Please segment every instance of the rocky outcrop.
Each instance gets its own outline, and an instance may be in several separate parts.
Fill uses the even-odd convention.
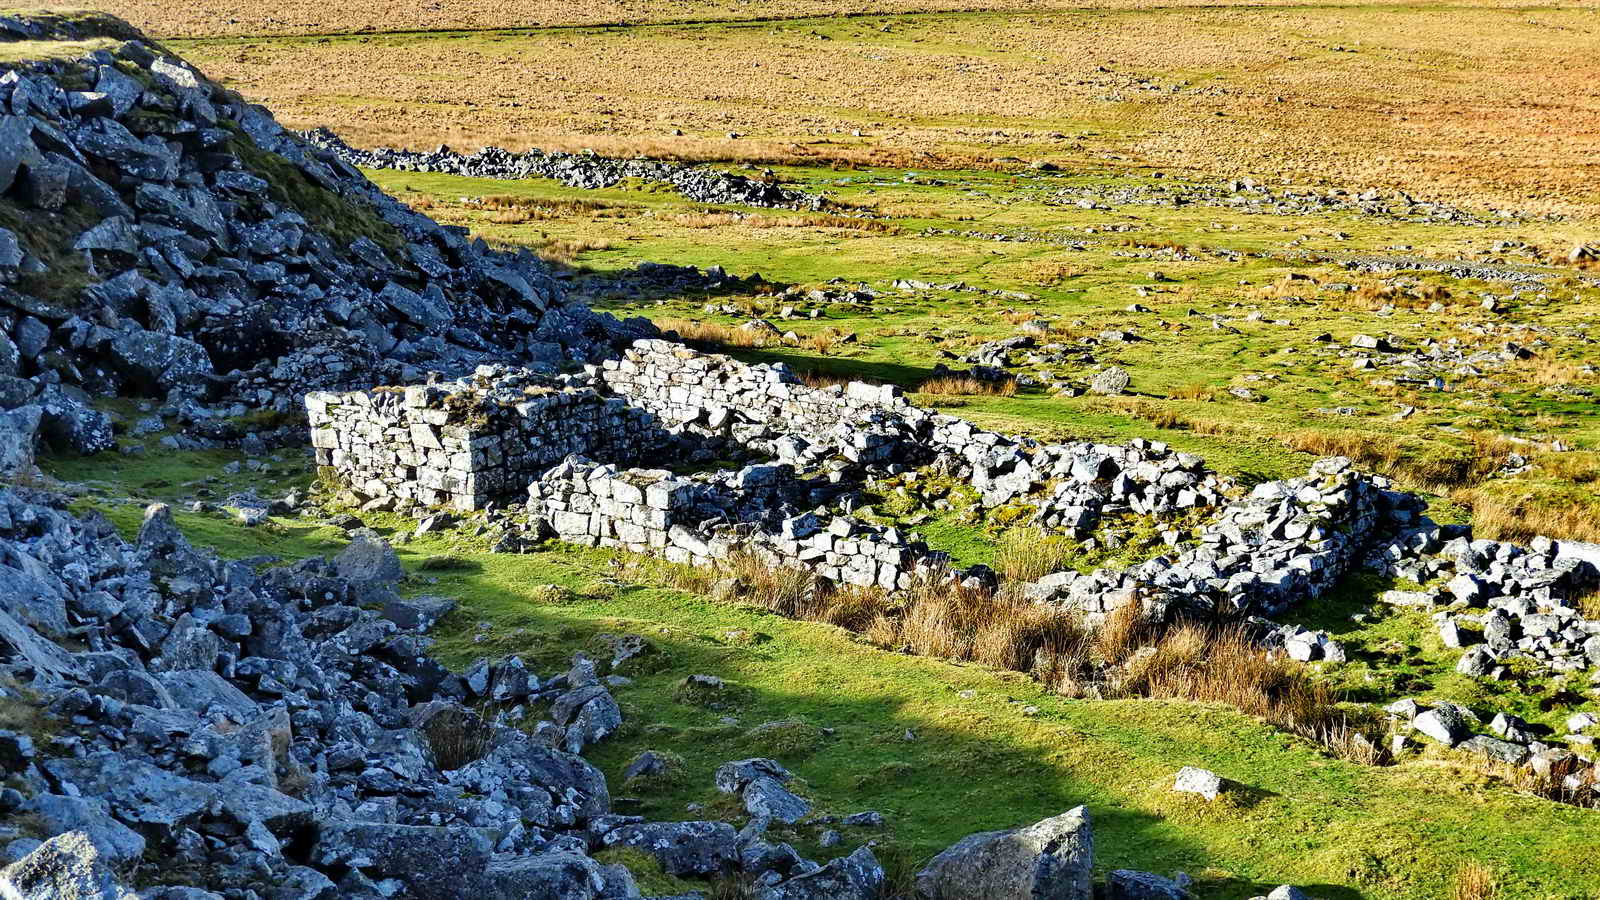
[[[6,850],[19,861],[0,874],[5,896],[125,898],[113,875],[154,854],[169,862],[141,897],[184,898],[193,890],[311,897],[625,898],[639,895],[627,870],[594,861],[590,852],[619,844],[653,854],[677,875],[747,875],[782,897],[874,897],[883,877],[867,850],[823,866],[739,835],[727,823],[655,823],[613,813],[605,777],[579,755],[622,725],[621,711],[595,663],[579,653],[568,671],[536,675],[521,659],[483,660],[456,675],[430,658],[425,635],[373,610],[406,608],[392,591],[403,574],[393,551],[364,531],[333,561],[314,559],[260,573],[197,550],[185,540],[166,506],[151,506],[135,543],[126,543],[104,519],[72,517],[55,497],[0,488],[0,677],[30,686],[63,732],[45,748],[14,732],[0,732],[0,764],[13,778],[6,802],[28,814],[49,840],[20,839]],[[767,759],[732,764],[718,782],[735,786],[758,821],[800,819],[807,805],[784,786],[789,774]],[[503,710],[547,709],[550,718],[519,728],[481,718],[466,705],[492,704]],[[402,622],[425,627],[434,617],[401,614]]]
[[[654,334],[646,322],[623,323],[565,303],[563,290],[546,265],[528,252],[498,252],[387,197],[352,166],[280,127],[266,110],[246,102],[109,16],[73,15],[6,18],[10,34],[43,34],[30,40],[81,40],[80,34],[120,40],[83,56],[0,64],[0,201],[15,229],[0,232],[0,412],[36,404],[46,411],[44,438],[86,454],[109,447],[109,427],[82,429],[57,442],[56,411],[74,402],[62,390],[162,396],[191,402],[235,398],[254,408],[297,409],[307,389],[421,380],[426,371],[467,372],[480,362],[515,360],[548,372],[574,359],[599,359],[616,340]]]

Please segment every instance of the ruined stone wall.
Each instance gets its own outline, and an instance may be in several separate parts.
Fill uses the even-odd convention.
[[[752,466],[738,471],[681,476],[661,470],[629,469],[569,459],[530,485],[528,512],[564,541],[660,555],[672,562],[708,566],[739,552],[755,553],[769,565],[806,569],[837,583],[899,590],[910,586],[913,578],[947,562],[945,555],[908,540],[899,530],[861,523],[848,516],[821,517],[805,511],[779,517],[773,511],[784,509],[785,475],[779,466]]]
[[[666,426],[729,438],[748,446],[779,433],[798,436],[856,461],[877,461],[892,457],[898,440],[912,436],[904,413],[916,411],[895,386],[853,382],[848,385],[816,388],[803,384],[785,365],[746,364],[726,356],[702,353],[665,340],[640,340],[617,359],[604,361],[600,378],[615,393],[656,416]]]
[[[610,459],[637,459],[667,439],[650,415],[629,407],[624,400],[603,395],[583,377],[544,377],[525,371],[486,367],[470,379],[442,384],[344,393],[314,392],[305,397],[318,466],[331,467],[344,484],[367,502],[406,502],[468,510],[481,508],[494,498],[521,494],[528,482],[572,454],[591,454]]]

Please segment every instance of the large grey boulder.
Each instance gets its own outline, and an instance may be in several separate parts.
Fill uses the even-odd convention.
[[[57,836],[45,842],[22,859],[0,871],[0,896],[10,900],[134,900],[135,895],[117,884],[110,868],[93,842],[83,832],[73,831]]]
[[[643,823],[627,824],[606,833],[602,840],[606,845],[631,847],[654,856],[666,874],[677,876],[711,876],[729,872],[739,857],[737,832],[725,822],[690,821],[686,822]]]
[[[478,896],[486,883],[485,872],[492,855],[494,834],[487,829],[461,826],[422,826],[381,823],[336,822],[321,826],[311,853],[311,863],[321,868],[350,868],[377,880],[393,878],[403,882],[405,896],[419,900],[454,900],[466,896]]]
[[[882,896],[885,873],[868,847],[862,847],[849,856],[836,859],[815,871],[794,877],[755,893],[756,900],[875,900]]]
[[[47,831],[54,834],[77,832],[88,838],[102,858],[111,866],[120,866],[140,860],[144,853],[147,843],[143,837],[112,817],[104,800],[91,797],[73,797],[42,793],[31,800],[28,807]]]
[[[558,697],[552,706],[551,714],[554,721],[566,728],[563,744],[568,753],[579,754],[584,747],[602,740],[617,730],[622,724],[621,709],[609,692],[602,686],[596,684],[577,688]]]
[[[1453,747],[1472,735],[1468,716],[1460,707],[1450,703],[1442,703],[1418,715],[1411,724],[1420,732],[1438,742]]]
[[[592,900],[641,896],[626,869],[616,872],[620,867],[605,867],[581,853],[555,851],[528,856],[518,856],[493,860],[487,870],[488,893],[481,896],[483,900]]]
[[[1021,829],[971,834],[936,856],[916,877],[917,894],[926,900],[1093,900],[1091,873],[1093,861],[1092,827],[1086,808],[1081,806]]]
[[[454,771],[451,776],[451,782],[487,793],[501,789],[508,783],[517,785],[520,789],[512,793],[509,802],[517,804],[526,820],[542,827],[569,826],[585,822],[610,813],[610,796],[604,774],[581,757],[543,746],[521,733],[515,733],[500,739],[487,755]],[[530,787],[543,789],[533,792]]]
[[[784,785],[793,777],[783,766],[774,760],[763,758],[753,758],[727,763],[718,768],[714,776],[716,786],[720,792],[741,795],[747,811],[753,816],[789,824],[797,823],[810,812],[810,804],[786,789]]]
[[[34,402],[42,409],[40,436],[56,451],[82,455],[90,455],[115,447],[115,438],[111,421],[106,415],[90,406],[85,398],[59,386],[52,386],[41,393]]]
[[[133,226],[127,218],[120,216],[110,216],[83,232],[74,243],[74,249],[82,251],[96,251],[130,259],[135,258],[139,250],[139,241]]]
[[[378,297],[407,320],[425,329],[434,330],[450,323],[453,318],[453,312],[444,297],[427,294],[419,294],[391,281],[379,292]]]
[[[1091,381],[1089,388],[1093,393],[1111,396],[1119,395],[1126,392],[1131,382],[1131,378],[1125,369],[1115,366],[1111,366],[1097,373]]]
[[[333,560],[337,574],[359,586],[388,586],[404,577],[404,571],[396,554],[387,542],[373,535],[357,533],[349,545]]]
[[[111,362],[116,369],[141,389],[167,389],[195,376],[213,374],[213,368],[206,350],[200,345],[186,338],[139,329],[119,332],[110,342]]]
[[[32,475],[35,465],[35,451],[38,432],[42,418],[42,410],[37,406],[26,406],[0,413],[0,476]]]
[[[168,839],[179,831],[197,824],[218,801],[218,785],[192,780],[142,761],[123,756],[113,751],[103,751],[80,758],[56,758],[42,765],[64,792],[103,799],[115,817],[151,838]]]

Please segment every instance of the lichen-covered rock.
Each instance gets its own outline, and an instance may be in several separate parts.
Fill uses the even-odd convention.
[[[815,871],[804,873],[757,891],[754,896],[759,900],[877,900],[882,896],[885,877],[884,871],[869,848],[863,847],[848,856],[833,860]]]
[[[12,900],[134,900],[135,895],[117,883],[109,866],[88,836],[78,831],[70,831],[52,838],[20,860],[0,870],[0,895]]]
[[[606,833],[602,839],[604,845],[632,847],[655,857],[666,874],[678,876],[712,876],[730,872],[739,859],[738,837],[732,826],[722,822],[689,821],[679,822],[625,824]]]
[[[458,826],[430,826],[381,823],[331,823],[319,827],[310,858],[318,867],[341,867],[355,870],[372,879],[399,879],[409,896],[421,900],[444,900],[479,894],[487,884],[486,874],[494,846],[494,836],[486,829]]]
[[[972,834],[938,854],[916,877],[917,894],[926,900],[1092,900],[1093,837],[1088,811],[1079,807],[1021,829]]]

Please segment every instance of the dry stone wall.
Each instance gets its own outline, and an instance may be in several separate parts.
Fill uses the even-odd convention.
[[[583,460],[567,460],[530,485],[528,513],[560,539],[589,546],[606,546],[662,556],[671,562],[707,566],[741,552],[755,553],[769,565],[806,569],[837,583],[894,590],[908,588],[914,578],[943,569],[948,557],[909,539],[898,529],[866,524],[846,515],[828,516],[794,510],[795,476],[789,466],[757,465],[735,471],[682,476],[655,469],[624,469]]]
[[[330,467],[348,487],[371,502],[401,501],[466,510],[479,509],[494,499],[522,492],[529,481],[572,454],[589,454],[617,459],[635,459],[669,439],[651,416],[597,390],[586,376],[545,377],[526,370],[482,366],[472,377],[454,382],[346,393],[314,392],[305,397],[318,466]]]
[[[804,463],[835,454],[855,463],[890,462],[905,450],[903,444],[915,435],[905,415],[916,410],[895,386],[854,382],[848,385],[817,388],[803,384],[784,364],[746,364],[723,355],[702,353],[667,340],[640,340],[618,358],[601,363],[601,378],[613,392],[652,414],[669,427],[767,450],[781,459]]]

